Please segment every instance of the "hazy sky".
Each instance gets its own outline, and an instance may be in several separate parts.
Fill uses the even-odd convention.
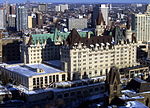
[[[55,2],[57,3],[61,2],[72,3],[76,2],[74,3],[92,3],[96,2],[99,3],[97,2],[102,3],[108,3],[106,2],[113,3],[134,3],[134,2],[138,3],[136,2],[141,3],[150,3],[150,0],[29,0],[29,1],[33,2],[31,1],[38,2],[50,2],[48,3],[53,2],[51,3]],[[28,0],[8,0],[8,2],[12,3],[19,2],[25,2]],[[4,2],[6,0],[0,0],[0,2]]]

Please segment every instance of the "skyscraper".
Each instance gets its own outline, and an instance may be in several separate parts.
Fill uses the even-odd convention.
[[[42,28],[43,24],[43,17],[42,13],[38,12],[40,13],[36,13],[36,23],[38,26],[36,27],[41,28]]]
[[[14,14],[8,16],[8,25],[9,29],[17,30],[16,29],[16,15],[12,15]]]
[[[13,15],[16,14],[16,6],[11,4],[9,7],[9,14],[12,14],[10,15],[14,14]]]
[[[148,14],[136,14],[135,17],[135,27],[134,27],[136,32],[137,40],[137,41],[141,42],[145,42],[150,41],[150,35],[149,37],[150,31],[150,15]]]
[[[132,30],[135,30],[136,34],[137,41],[141,43],[142,42],[149,42],[150,40],[150,35],[149,37],[150,31],[150,5],[147,6],[147,11],[143,14],[133,14],[132,17],[132,27],[133,25]]]
[[[17,31],[22,31],[27,29],[28,27],[28,16],[27,9],[23,6],[19,6],[17,9]]]
[[[0,9],[0,29],[5,29],[5,21],[6,23],[5,19],[6,21],[5,14],[5,10],[4,9]]]
[[[28,16],[28,28],[32,28],[32,16],[30,16],[32,15]]]

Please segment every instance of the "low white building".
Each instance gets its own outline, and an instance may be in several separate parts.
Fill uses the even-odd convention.
[[[2,73],[2,75],[4,79],[3,80],[8,82],[8,81],[12,80],[16,82],[16,84],[20,84],[24,86],[29,90],[31,90],[39,88],[45,88],[51,86],[51,84],[55,83],[56,82],[66,81],[67,79],[67,73],[58,69],[54,68],[44,64],[37,64],[31,65],[27,64],[29,65],[15,65],[11,66],[11,65],[4,66],[2,67],[1,65],[0,70]]]

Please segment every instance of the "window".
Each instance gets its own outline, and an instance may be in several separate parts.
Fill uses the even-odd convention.
[[[36,85],[36,80],[37,79],[33,78],[33,85]]]
[[[37,85],[39,85],[39,78],[37,78]]]
[[[95,88],[95,91],[98,91],[99,89],[100,88]]]
[[[102,72],[104,71],[100,70],[100,75],[102,75]]]
[[[64,96],[64,97],[68,97],[69,95],[69,93],[65,93]]]
[[[78,91],[77,94],[80,95],[81,93],[81,91]]]
[[[60,81],[59,80],[59,75],[56,75],[56,82]]]
[[[49,83],[53,82],[52,81],[52,76],[49,76]]]
[[[92,87],[89,91],[89,92],[93,92],[93,91]]]
[[[57,98],[62,98],[62,95],[58,95]]]
[[[71,94],[69,95],[74,96],[75,94],[75,92],[71,92]]]
[[[92,54],[89,54],[89,56],[92,56]]]
[[[53,82],[55,82],[55,75],[53,75]]]
[[[40,77],[40,81],[42,85],[43,83],[43,77]]]
[[[47,84],[47,76],[45,76],[45,84]]]
[[[95,70],[95,74],[97,74],[97,70]]]
[[[62,77],[62,81],[65,81],[66,77],[65,79],[65,74],[63,74]]]

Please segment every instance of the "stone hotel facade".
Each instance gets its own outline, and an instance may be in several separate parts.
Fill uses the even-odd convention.
[[[109,71],[112,66],[117,66],[115,67],[122,68],[136,66],[137,64],[136,60],[136,56],[137,44],[133,42],[130,42],[132,43],[122,41],[117,44],[111,44],[111,36],[95,36],[90,38],[80,38],[79,34],[74,30],[73,29],[71,33],[68,37],[66,44],[61,49],[61,60],[63,63],[62,67],[65,72],[68,72],[68,76],[70,80],[80,79],[85,78],[89,78],[93,77],[106,75]]]

